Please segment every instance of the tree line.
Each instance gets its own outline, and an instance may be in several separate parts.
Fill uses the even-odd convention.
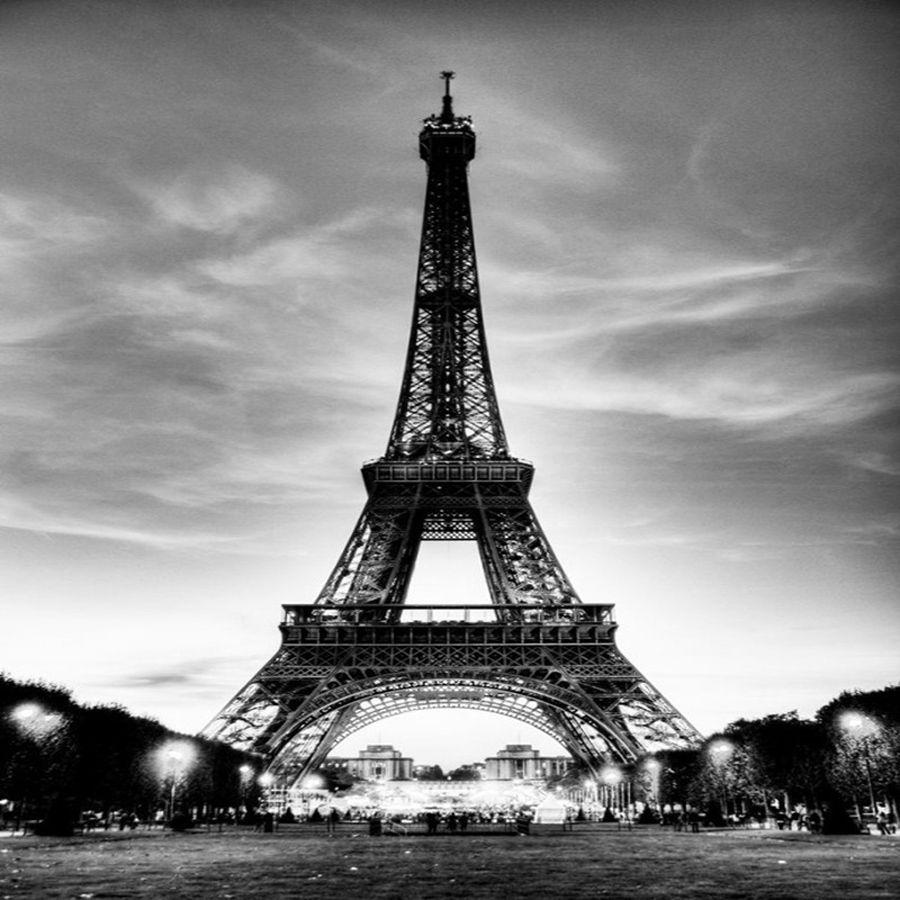
[[[812,719],[801,719],[796,712],[771,715],[758,719],[739,719],[706,739],[699,748],[687,750],[664,750],[643,756],[612,776],[630,784],[634,798],[656,809],[676,808],[702,811],[710,823],[788,818],[799,809],[813,816],[826,830],[852,831],[880,816],[896,824],[900,794],[900,685],[867,692],[845,692],[821,708]],[[577,769],[563,777],[574,787],[585,773]]]
[[[153,719],[132,715],[119,705],[84,706],[74,701],[69,691],[57,686],[13,680],[0,672],[0,816],[8,827],[20,827],[23,821],[42,824],[46,830],[65,833],[90,810],[99,823],[168,820],[187,809],[213,817],[224,811],[255,805],[260,792],[255,777],[261,771],[260,759],[221,743],[174,732]]]
[[[224,744],[171,731],[153,719],[135,716],[118,706],[82,706],[63,687],[16,681],[0,673],[0,816],[4,822],[42,821],[52,830],[64,830],[90,809],[103,821],[115,816],[151,821],[189,810],[213,817],[227,810],[252,809],[258,804],[260,759]],[[831,830],[850,830],[879,812],[897,819],[900,784],[900,689],[900,685],[869,692],[845,692],[821,708],[813,719],[801,719],[795,712],[735,721],[693,750],[661,750],[614,769],[614,778],[629,785],[631,798],[657,810],[676,807],[702,810],[710,823],[786,816],[798,808],[816,812]],[[588,773],[575,766],[559,783],[580,788]],[[450,775],[459,781],[472,774],[458,770]]]

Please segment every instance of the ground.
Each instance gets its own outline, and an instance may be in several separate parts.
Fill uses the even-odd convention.
[[[234,830],[186,833],[149,831],[99,833],[72,838],[0,837],[0,900],[68,898],[83,900],[110,898],[299,898],[314,900],[390,900],[404,898],[431,900],[586,898],[717,898],[768,898],[808,900],[900,898],[900,838],[867,836],[828,836],[766,831],[678,833],[653,827],[631,832],[595,829],[563,833],[551,828],[528,836],[503,835],[369,836],[365,829],[342,825],[334,838],[311,826],[282,827],[276,834]]]

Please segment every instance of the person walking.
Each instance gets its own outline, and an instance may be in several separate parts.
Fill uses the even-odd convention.
[[[340,812],[334,807],[332,807],[325,817],[326,823],[326,832],[333,836],[336,831],[336,827],[340,819]]]

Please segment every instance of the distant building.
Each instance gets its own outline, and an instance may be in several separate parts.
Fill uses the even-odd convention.
[[[404,757],[390,745],[368,745],[357,757],[348,758],[338,757],[327,757],[321,768],[338,774],[342,772],[367,781],[381,781],[408,780],[412,777],[413,762],[412,758]]]
[[[565,774],[574,761],[568,756],[544,757],[529,744],[512,744],[499,751],[496,756],[487,758],[484,763],[477,762],[454,769],[454,780],[538,780]],[[343,773],[369,782],[408,780],[415,778],[422,780],[447,779],[450,773],[442,773],[439,766],[413,765],[412,758],[405,757],[391,745],[368,745],[355,757],[327,757],[321,768],[337,775]]]
[[[509,744],[495,756],[486,758],[484,778],[488,780],[518,780],[543,779],[564,774],[572,764],[572,759],[567,756],[543,757],[529,744]]]

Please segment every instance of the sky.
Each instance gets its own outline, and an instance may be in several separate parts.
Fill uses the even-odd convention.
[[[400,384],[411,312],[426,173],[416,151],[421,119],[440,110],[441,69],[455,69],[455,112],[472,116],[479,143],[469,174],[484,314],[496,387],[512,453],[536,465],[532,502],[546,534],[584,602],[615,603],[620,649],[696,727],[708,734],[739,718],[817,709],[845,689],[876,689],[898,682],[900,533],[898,433],[898,55],[900,19],[889,3],[507,2],[43,2],[0,5],[0,665],[9,675],[64,684],[84,703],[117,703],[185,732],[199,731],[277,649],[281,604],[313,602],[365,503],[359,465],[384,453]],[[436,710],[385,720],[350,737],[342,756],[373,742],[391,743],[418,761],[451,766],[484,758],[512,741],[560,752],[549,738],[507,718]],[[409,602],[487,602],[474,544],[424,544]]]

